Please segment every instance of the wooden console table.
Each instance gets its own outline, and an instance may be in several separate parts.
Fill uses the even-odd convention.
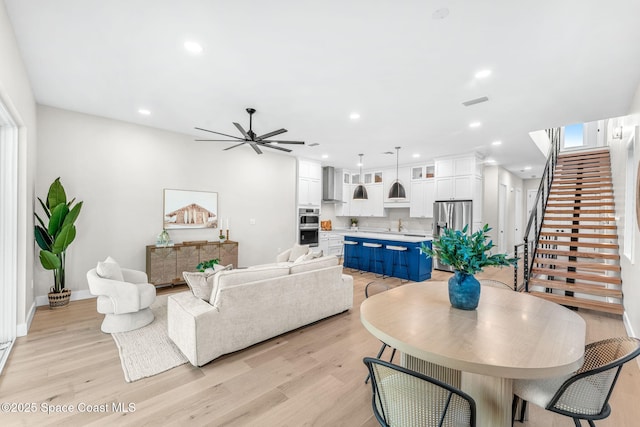
[[[160,247],[153,245],[146,246],[146,271],[150,283],[159,286],[181,284],[185,283],[182,273],[184,271],[197,271],[196,266],[201,262],[217,258],[221,266],[231,264],[236,268],[238,263],[238,242],[228,241],[222,242],[202,242],[186,242],[172,246]]]

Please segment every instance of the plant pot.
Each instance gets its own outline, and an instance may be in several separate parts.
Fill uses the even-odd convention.
[[[453,276],[449,277],[448,283],[449,299],[452,306],[459,309],[466,310],[475,310],[478,306],[480,295],[480,282],[472,275],[456,271],[455,271]]]
[[[71,294],[71,290],[63,289],[62,292],[49,292],[48,295],[50,309],[56,309],[66,307],[69,303]]]

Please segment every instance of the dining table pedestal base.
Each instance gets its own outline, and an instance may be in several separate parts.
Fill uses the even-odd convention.
[[[401,358],[401,365],[407,368],[439,380],[462,390],[472,396],[476,403],[477,409],[477,427],[511,427],[511,411],[513,396],[511,379],[500,378],[465,372],[439,365],[402,353]]]

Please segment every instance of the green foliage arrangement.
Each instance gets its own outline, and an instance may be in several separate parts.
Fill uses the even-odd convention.
[[[443,264],[450,265],[457,271],[472,275],[480,271],[487,266],[502,266],[515,265],[517,258],[507,258],[507,254],[490,254],[490,250],[495,246],[491,240],[487,241],[489,237],[487,233],[492,229],[486,223],[483,228],[470,235],[467,233],[468,225],[461,230],[454,230],[445,228],[438,241],[434,240],[432,244],[433,249],[426,247],[423,243],[421,251],[431,257],[438,257]]]
[[[203,272],[208,268],[214,268],[214,264],[215,265],[219,264],[219,259],[212,259],[210,260],[201,262],[196,267],[199,272]]]
[[[46,203],[38,196],[38,200],[48,219],[47,225],[38,214],[34,212],[37,222],[34,229],[35,239],[40,249],[39,259],[43,268],[54,271],[54,285],[51,292],[61,293],[65,288],[65,260],[66,250],[76,237],[76,228],[74,224],[79,215],[83,202],[78,202],[73,206],[75,198],[68,202],[64,188],[58,176],[49,188]]]

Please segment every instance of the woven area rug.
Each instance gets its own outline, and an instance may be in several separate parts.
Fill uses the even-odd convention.
[[[155,375],[186,363],[187,359],[167,335],[167,294],[157,297],[151,308],[155,318],[152,323],[142,328],[133,331],[111,334],[118,348],[126,382],[131,382]]]

